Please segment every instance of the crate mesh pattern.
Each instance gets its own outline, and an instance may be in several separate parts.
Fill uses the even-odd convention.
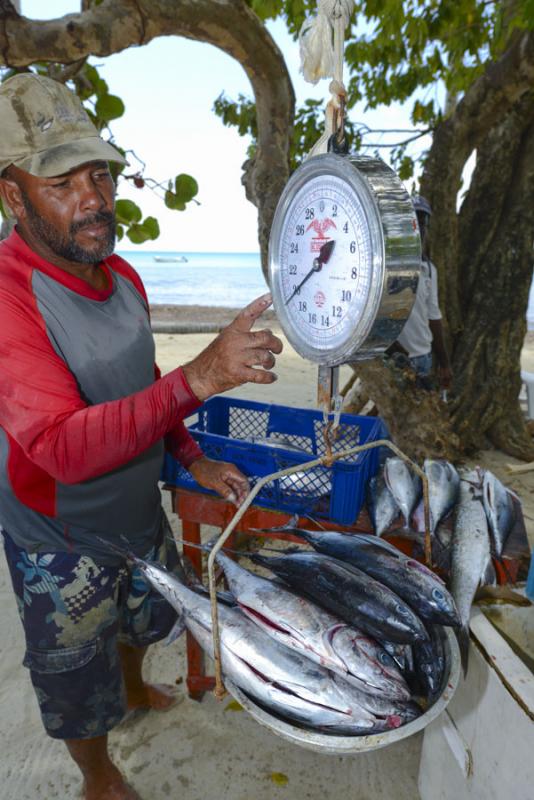
[[[225,397],[213,397],[198,410],[198,420],[189,426],[189,430],[207,457],[233,463],[246,474],[252,485],[261,477],[324,456],[326,452],[323,412],[277,405],[271,405]],[[258,505],[290,513],[309,514],[349,525],[354,523],[361,509],[368,480],[378,469],[379,449],[375,448],[334,464],[330,467],[317,467],[277,479],[263,487],[254,502]],[[380,419],[343,414],[331,448],[334,453],[361,444],[383,438],[385,429]],[[190,473],[167,453],[161,477],[166,484],[207,493],[197,485]]]

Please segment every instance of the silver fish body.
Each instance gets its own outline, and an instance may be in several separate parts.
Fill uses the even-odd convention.
[[[460,647],[465,672],[467,669],[467,658],[469,639],[469,623],[471,606],[477,589],[491,563],[488,524],[479,489],[472,482],[462,479],[460,483],[459,499],[452,541],[451,566],[451,589],[461,621],[461,631],[459,635]]]
[[[347,623],[364,631],[375,639],[405,643],[428,638],[427,632],[418,616],[405,602],[381,582],[374,579],[358,568],[321,553],[301,550],[274,557],[266,557],[256,553],[251,556],[254,562],[267,568],[299,593],[304,595]],[[378,543],[384,542],[377,538]]]
[[[281,435],[272,435],[270,436],[251,436],[249,440],[254,444],[271,447],[277,449],[282,449],[301,454],[312,456],[311,452],[295,444],[289,439]]]
[[[405,681],[386,652],[373,640],[305,598],[282,586],[248,571],[220,552],[216,558],[223,568],[228,585],[240,609],[254,622],[274,639],[338,674],[350,683],[365,692],[387,696],[401,700],[409,700],[410,693]]]
[[[397,457],[387,458],[384,467],[384,478],[387,486],[398,505],[404,517],[407,527],[409,527],[411,515],[421,495],[421,481],[418,476],[414,476],[408,467],[402,459]]]
[[[454,466],[447,461],[426,459],[423,468],[428,479],[429,495],[430,530],[433,535],[439,523],[454,507],[458,498],[460,478]]]
[[[400,513],[400,509],[395,499],[386,484],[383,475],[377,475],[369,480],[367,496],[368,498],[368,509],[376,536],[380,536],[389,529]]]
[[[482,488],[483,503],[487,518],[492,539],[494,553],[499,558],[501,558],[506,541],[515,521],[514,505],[510,493],[494,474],[487,470],[484,472]]]
[[[327,496],[331,493],[331,476],[326,468],[321,467],[305,471],[299,471],[283,476],[279,480],[279,485],[282,492],[287,493],[295,493],[313,498],[319,498]]]
[[[260,704],[289,719],[316,728],[355,734],[376,732],[394,728],[414,718],[418,713],[415,705],[367,695],[310,660],[273,640],[236,608],[223,606],[218,607],[222,666],[225,675]],[[213,643],[210,600],[189,589],[170,573],[157,565],[135,558],[134,562],[142,571],[148,582],[168,600],[179,613],[183,613],[186,626],[206,652],[213,656]]]

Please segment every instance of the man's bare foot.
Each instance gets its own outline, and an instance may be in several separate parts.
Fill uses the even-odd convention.
[[[166,711],[176,704],[176,695],[172,686],[161,684],[143,684],[143,688],[136,692],[128,691],[127,704],[128,710],[145,709],[152,709],[156,711]]]
[[[83,800],[141,800],[140,796],[130,785],[126,783],[123,777],[118,772],[118,777],[107,783],[98,783],[89,785],[84,783],[82,794]]]

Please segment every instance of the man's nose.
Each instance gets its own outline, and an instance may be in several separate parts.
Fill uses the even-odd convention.
[[[83,181],[80,190],[80,210],[85,211],[94,211],[101,210],[107,207],[108,202],[106,196],[96,184],[90,178]]]

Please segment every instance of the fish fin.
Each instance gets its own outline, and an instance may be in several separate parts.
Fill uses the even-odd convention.
[[[293,533],[298,536],[298,530],[295,526],[291,524],[292,520],[288,522],[281,526],[277,526],[269,528],[256,528],[252,527],[248,529],[249,532],[256,533],[266,533],[289,532]]]
[[[194,567],[192,562],[189,556],[184,554],[182,557],[182,563],[184,570],[187,585],[191,588],[196,586],[201,583],[200,579],[197,574]]]
[[[130,544],[124,536],[120,536],[123,546],[120,546],[105,539],[97,535],[96,537],[105,547],[123,558],[123,559],[134,563],[138,561],[138,557],[134,555],[130,549]]]
[[[495,586],[497,582],[497,578],[495,568],[492,560],[490,557],[482,575],[481,581],[482,585]]]
[[[469,628],[468,626],[463,626],[458,629],[454,629],[454,631],[458,641],[460,651],[462,667],[464,678],[467,676],[468,669],[469,647],[470,643]]]
[[[178,617],[177,620],[166,638],[163,642],[164,646],[168,646],[180,637],[184,632],[186,628],[185,619],[185,614],[181,613]]]
[[[247,556],[253,563],[258,564],[265,567],[265,568],[269,569],[269,562],[272,560],[268,557],[265,557],[258,553],[253,553]]]

